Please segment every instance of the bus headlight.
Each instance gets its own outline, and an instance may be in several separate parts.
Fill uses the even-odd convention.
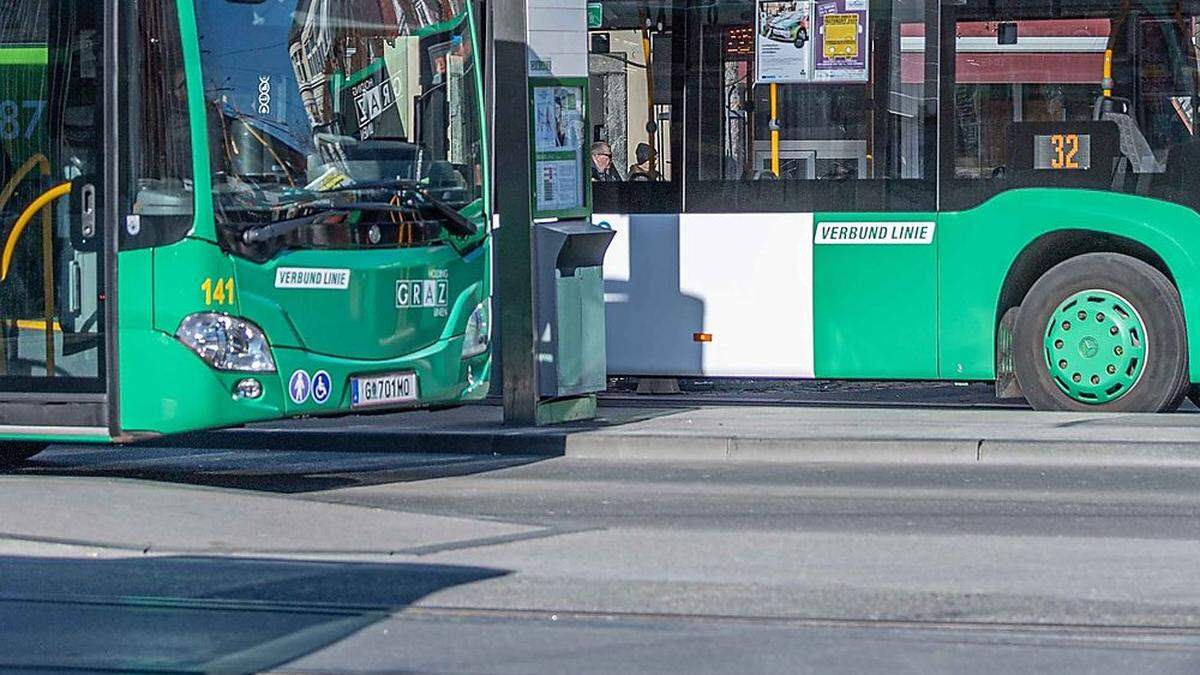
[[[490,300],[486,300],[477,306],[470,316],[466,327],[463,344],[462,358],[466,359],[484,353],[488,348],[490,340]]]
[[[246,320],[224,314],[205,312],[190,315],[183,320],[175,336],[213,368],[225,371],[250,372],[275,372],[276,366],[264,332],[256,325]]]

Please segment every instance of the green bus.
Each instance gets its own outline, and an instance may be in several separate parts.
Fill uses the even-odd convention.
[[[1164,411],[1176,408],[1200,378],[1200,148],[1196,112],[1200,87],[1200,3],[1193,0],[817,0],[698,2],[604,0],[589,44],[594,139],[598,171],[613,166],[630,179],[598,181],[592,186],[597,217],[619,231],[606,263],[610,375],[994,381],[1001,397],[1024,397],[1039,410]],[[762,27],[803,16],[811,39],[799,47],[773,40]]]
[[[0,435],[0,460],[25,458],[50,441],[111,442],[293,416],[453,404],[486,396],[491,369],[489,191],[477,27],[470,1],[345,0],[6,0],[0,3],[0,214]]]

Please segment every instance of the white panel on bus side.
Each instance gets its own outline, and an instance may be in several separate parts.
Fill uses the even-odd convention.
[[[812,214],[596,215],[594,221],[610,225],[617,233],[605,261],[608,368],[610,375],[813,377]],[[695,342],[695,333],[712,334],[712,343]]]

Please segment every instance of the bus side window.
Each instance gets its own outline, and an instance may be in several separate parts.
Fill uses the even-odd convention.
[[[138,219],[136,228],[120,228],[124,249],[161,245],[180,240],[191,230],[194,199],[190,121],[188,102],[188,83],[185,73],[175,3],[170,0],[144,0],[136,14],[136,44],[129,47],[129,58],[136,60],[137,66],[126,73],[126,78],[137,79],[128,83],[127,89],[132,100],[127,128],[133,142],[129,144],[134,171],[130,192],[133,197],[132,212]]]
[[[1197,87],[1196,19],[1138,3],[1080,3],[1048,20],[1037,14],[1028,18],[973,0],[957,11],[954,95],[953,174],[946,177],[942,207],[952,209],[972,208],[1003,190],[1031,186],[1063,186],[1088,187],[1162,198],[1200,207],[1200,198],[1185,186],[1195,152]],[[1016,157],[1045,147],[1040,134],[1017,133],[1022,125],[1046,124],[1050,132],[1079,135],[1092,123],[1107,123],[1110,127],[1092,127],[1092,146],[1107,153],[1113,146],[1105,136],[1112,130],[1119,140],[1111,157],[1096,155],[1091,169],[1083,172],[1046,167],[1033,169],[1019,165]],[[1001,20],[1015,22],[1019,38],[1011,45],[998,43],[997,28]],[[1038,49],[1030,49],[1027,41],[1037,38]]]
[[[743,0],[714,10],[706,5],[691,9],[699,36],[689,41],[687,71],[692,78],[686,141],[688,178],[686,210],[856,211],[929,210],[935,207],[937,83],[931,64],[936,62],[937,39],[926,39],[936,28],[929,2],[908,0],[847,4],[837,12],[824,11],[827,2],[754,2]]]

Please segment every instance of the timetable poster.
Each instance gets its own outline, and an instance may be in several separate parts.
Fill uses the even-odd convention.
[[[583,146],[584,121],[583,90],[577,86],[546,85],[533,87],[534,136],[535,211],[542,213],[568,211],[584,207],[584,168],[585,152]]]
[[[817,82],[866,82],[869,78],[869,48],[868,35],[869,17],[868,0],[825,0],[815,4],[815,22],[818,26],[814,47],[815,61],[813,69],[813,80]]]

